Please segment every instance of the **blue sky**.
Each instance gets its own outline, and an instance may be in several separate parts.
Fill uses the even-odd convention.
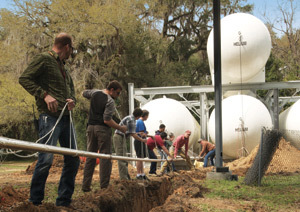
[[[0,0],[0,8],[8,8],[10,3],[14,1],[10,0]]]
[[[272,22],[282,17],[282,15],[279,9],[279,6],[288,9],[289,5],[287,3],[290,1],[286,0],[247,0],[247,3],[252,4],[254,4],[254,8],[253,15],[260,19],[264,22],[268,21],[267,19],[271,20]],[[295,8],[294,27],[296,28],[300,28],[300,12],[298,12],[300,8],[300,0],[294,0],[293,5],[293,6],[297,8],[296,10]],[[265,16],[263,15],[265,12]]]

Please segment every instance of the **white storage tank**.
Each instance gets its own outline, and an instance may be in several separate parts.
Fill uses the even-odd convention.
[[[237,83],[254,82],[265,82],[265,75],[264,68],[270,54],[271,48],[271,39],[269,31],[262,21],[252,15],[244,13],[236,13],[226,16],[221,19],[221,49],[222,71],[222,83],[225,84]],[[207,49],[212,80],[214,79],[213,31],[212,29],[208,38]]]
[[[247,156],[255,147],[260,142],[261,136],[261,130],[263,126],[269,129],[272,127],[272,122],[271,117],[268,110],[264,104],[257,99],[253,97],[245,95],[235,95],[227,98],[222,101],[222,119],[223,141],[223,149],[224,159],[226,157],[235,159],[243,156]],[[215,110],[213,110],[210,117],[209,122],[208,128],[210,137],[213,143],[215,142]]]
[[[149,111],[149,117],[147,121],[145,121],[146,128],[150,135],[154,135],[156,130],[158,130],[160,124],[165,124],[167,132],[174,132],[175,138],[180,135],[184,134],[185,130],[189,130],[192,132],[190,138],[189,149],[195,152],[199,150],[199,145],[197,141],[200,137],[200,126],[199,124],[189,111],[183,104],[176,100],[164,97],[164,98],[155,99],[145,104],[142,108]]]
[[[279,115],[279,129],[283,132],[284,136],[284,138],[288,141],[294,146],[300,150],[300,100],[296,102],[290,107],[284,111]]]

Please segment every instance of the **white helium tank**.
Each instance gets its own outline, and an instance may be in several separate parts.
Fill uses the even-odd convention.
[[[279,128],[283,133],[285,139],[298,149],[300,150],[300,104],[300,100],[296,102],[290,107],[284,111],[279,115]]]
[[[271,128],[272,126],[272,122],[271,117],[268,110],[264,104],[257,99],[253,97],[245,95],[235,95],[227,98],[222,101],[222,119],[223,141],[223,153],[224,157],[233,158],[233,159],[238,158],[242,156],[246,156],[259,144],[261,137],[261,131],[262,127]],[[208,127],[210,136],[213,143],[215,143],[215,110],[213,110],[210,117]]]
[[[269,31],[262,21],[252,15],[244,13],[236,13],[226,16],[221,19],[221,46],[222,78],[222,83],[225,84],[237,83],[254,82],[265,82],[265,75],[264,68],[270,54],[271,48],[271,39]],[[213,30],[209,33],[207,48],[211,75],[214,85],[214,60],[213,37]]]
[[[164,98],[155,99],[145,104],[142,108],[149,111],[149,117],[147,121],[145,121],[146,128],[150,135],[154,135],[156,130],[158,130],[160,124],[165,124],[167,132],[174,132],[175,138],[180,135],[184,134],[186,130],[191,130],[191,135],[189,141],[189,148],[195,152],[199,149],[199,145],[197,141],[200,137],[200,125],[185,106],[181,103],[173,99],[168,98],[164,97]]]

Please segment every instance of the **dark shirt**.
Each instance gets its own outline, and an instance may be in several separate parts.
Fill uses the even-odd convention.
[[[111,120],[114,112],[115,112],[115,105],[114,101],[111,96],[100,90],[86,90],[83,92],[83,96],[88,99],[90,99],[90,106],[88,124],[91,125],[100,125],[109,126],[104,123],[104,120],[107,121]]]
[[[159,135],[163,132],[159,130],[158,130],[156,132],[155,130],[155,135]],[[166,141],[164,143],[165,146],[167,146]],[[158,145],[158,149],[161,149],[160,145],[159,147]]]
[[[19,79],[19,83],[23,86],[23,88],[36,98],[36,103],[39,113],[44,113],[58,117],[66,103],[66,99],[73,99],[75,102],[75,94],[73,81],[67,68],[60,60],[58,56],[54,51],[50,51],[36,55],[22,74]],[[43,100],[46,94],[50,95],[57,100],[58,104],[58,110],[56,113],[52,113],[48,110],[46,102]],[[69,114],[67,108],[64,114],[67,115]]]

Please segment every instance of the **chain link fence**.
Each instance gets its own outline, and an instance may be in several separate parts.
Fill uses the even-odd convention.
[[[261,141],[258,149],[254,159],[250,167],[246,173],[245,178],[243,182],[249,185],[255,185],[262,186],[270,184],[274,181],[279,179],[286,180],[286,176],[293,176],[299,179],[298,181],[300,186],[300,150],[296,147],[300,144],[300,131],[276,130],[270,130],[262,129],[261,137]]]

